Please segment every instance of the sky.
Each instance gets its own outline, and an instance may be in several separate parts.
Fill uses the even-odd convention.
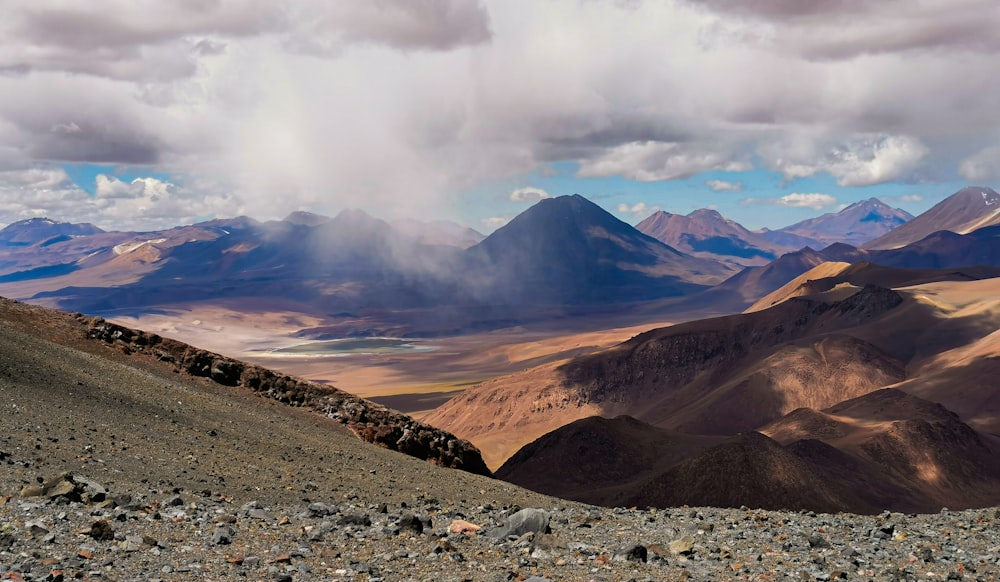
[[[916,215],[965,185],[1000,186],[1000,2],[985,0],[398,0],[272,2],[267,0],[0,0],[0,224],[38,216],[128,230],[149,230],[220,217],[280,218],[297,209],[331,215],[357,207],[381,218],[451,219],[488,233],[544,197],[579,193],[632,224],[658,209],[682,214],[707,206],[751,228],[782,226],[874,196]]]

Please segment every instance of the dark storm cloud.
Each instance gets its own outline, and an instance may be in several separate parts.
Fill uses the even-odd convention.
[[[569,137],[558,137],[540,142],[536,151],[540,160],[549,161],[589,158],[609,148],[633,142],[686,142],[695,138],[695,133],[683,126],[688,124],[652,116],[643,118],[614,116],[605,127],[589,130],[585,129],[577,134]]]

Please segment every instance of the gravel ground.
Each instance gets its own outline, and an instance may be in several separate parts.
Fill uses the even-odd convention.
[[[379,503],[377,491],[365,490],[289,505],[254,500],[241,504],[221,493],[156,490],[112,491],[80,475],[34,485],[0,502],[0,576],[10,580],[233,580],[719,580],[996,580],[1000,569],[1000,512],[994,509],[915,515],[886,513],[878,516],[837,515],[733,509],[691,508],[662,510],[608,509],[555,502],[542,508],[501,507],[419,493],[411,502]],[[17,467],[19,460],[7,457],[7,467]]]

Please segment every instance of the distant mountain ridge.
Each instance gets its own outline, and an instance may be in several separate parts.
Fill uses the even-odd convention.
[[[86,236],[102,233],[106,232],[91,223],[73,223],[59,222],[46,218],[32,218],[9,224],[0,231],[0,245],[13,246],[26,246],[51,241],[55,239],[66,240],[70,237]]]
[[[761,233],[762,237],[777,244],[800,246],[804,242],[815,248],[822,248],[838,242],[858,246],[898,228],[915,217],[902,210],[891,207],[877,198],[871,198],[850,205],[840,211],[805,220],[780,229]]]
[[[710,209],[698,209],[685,216],[661,211],[657,211],[636,225],[636,229],[676,249],[695,256],[725,261],[744,266],[765,264],[793,248],[777,244],[747,229],[738,223],[722,216],[718,211]]]
[[[883,250],[898,248],[918,241],[938,231],[949,231],[959,234],[967,234],[977,229],[1000,224],[1000,194],[990,188],[982,187],[966,187],[943,200],[918,217],[894,230],[861,245],[866,249]]]
[[[284,220],[261,222],[245,217],[222,219],[152,233],[107,233],[65,241],[46,248],[20,247],[0,258],[0,284],[6,294],[72,310],[109,315],[118,310],[140,311],[162,305],[201,301],[270,300],[310,314],[389,312],[394,320],[412,318],[427,334],[460,329],[468,325],[507,326],[525,317],[547,317],[542,311],[558,312],[566,307],[607,306],[684,295],[703,290],[733,274],[734,268],[713,260],[688,256],[642,233],[581,196],[564,196],[541,201],[483,240],[477,232],[453,224],[405,221],[395,226],[358,210],[344,210],[332,218],[305,212],[292,213]],[[359,332],[374,330],[362,317],[356,317]]]

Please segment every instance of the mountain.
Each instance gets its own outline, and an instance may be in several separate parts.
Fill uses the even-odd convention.
[[[0,246],[26,246],[41,243],[51,244],[60,240],[68,240],[73,237],[86,236],[105,232],[93,224],[85,223],[77,224],[53,221],[47,218],[33,218],[9,224],[0,231]]]
[[[812,247],[821,248],[825,245],[816,239],[797,235],[781,230],[772,230],[765,227],[753,232],[773,244],[780,245],[787,248],[798,249],[806,247]]]
[[[609,303],[621,303],[688,294],[719,282],[733,271],[716,261],[691,257],[633,228],[582,196],[574,195],[543,199],[467,251],[471,266],[466,278],[477,283],[481,292],[501,301],[519,304],[548,304],[555,305]]]
[[[801,250],[785,254],[768,264],[763,266],[746,268],[715,287],[703,293],[703,297],[691,298],[695,301],[727,306],[734,311],[740,311],[748,304],[773,291],[799,275],[827,261],[828,257],[806,246]]]
[[[613,348],[488,381],[471,388],[427,415],[424,420],[477,443],[490,467],[497,467],[517,450],[545,433],[583,417],[628,415],[665,429],[699,435],[730,435],[753,430],[800,407],[821,409],[899,382],[916,383],[915,375],[940,375],[944,366],[930,367],[938,355],[978,341],[1000,327],[1000,312],[993,308],[996,278],[996,267],[928,271],[859,266],[846,268],[831,281],[754,312],[686,322],[645,332]],[[965,379],[968,390],[979,393],[980,410],[970,409],[948,394],[950,383],[927,380],[920,389],[962,414],[965,423],[995,433],[1000,410],[1000,391],[981,377],[975,382]],[[954,362],[973,360],[978,367],[994,366],[989,357],[955,356]],[[864,281],[891,284],[892,289]]]
[[[684,300],[679,306],[685,308],[700,308],[712,306],[719,310],[727,309],[733,311],[743,310],[824,262],[863,263],[893,268],[953,272],[972,272],[974,267],[983,267],[986,272],[992,272],[987,267],[1000,267],[1000,225],[984,227],[964,235],[946,231],[935,232],[923,239],[896,249],[869,250],[842,243],[835,243],[819,251],[808,247],[783,255],[768,265],[747,268],[713,288]]]
[[[300,226],[313,227],[321,225],[329,222],[334,219],[328,216],[313,213],[305,211],[294,211],[284,218],[283,221],[287,223]]]
[[[111,233],[74,238],[39,250],[0,253],[0,292],[60,308],[107,315],[144,312],[164,307],[225,302],[282,305],[284,309],[326,319],[331,314],[354,323],[328,322],[322,335],[371,333],[438,334],[521,325],[525,322],[565,317],[570,313],[616,312],[635,302],[680,296],[705,289],[732,274],[733,268],[715,261],[691,257],[641,233],[580,196],[543,200],[488,237],[465,249],[479,235],[451,224],[404,222],[401,229],[356,210],[346,210],[331,218],[300,212],[280,221],[258,222],[248,218],[224,219],[152,233]]]
[[[485,236],[477,231],[450,221],[439,220],[435,221],[421,221],[414,219],[402,219],[391,222],[392,227],[403,235],[413,239],[422,244],[452,246],[464,249],[475,245],[483,240]]]
[[[624,416],[611,419],[590,417],[552,431],[519,450],[495,474],[500,478],[542,493],[608,506],[667,507],[683,506],[750,507],[876,514],[884,510],[903,512],[935,512],[946,506],[952,508],[991,506],[1000,499],[1000,439],[974,430],[942,406],[894,389],[881,389],[824,409],[799,408],[756,431],[743,432],[727,439],[685,435]]]
[[[980,187],[966,187],[943,200],[916,218],[888,233],[867,242],[863,246],[867,249],[895,249],[918,241],[938,231],[949,231],[959,234],[966,234],[983,227],[1000,224],[1000,194],[990,188]]]
[[[760,233],[763,238],[779,244],[786,244],[790,242],[786,235],[791,235],[799,238],[791,240],[811,241],[810,246],[821,248],[837,242],[858,246],[887,233],[912,220],[913,216],[902,210],[891,207],[876,198],[870,198],[850,205],[836,213],[829,213],[788,226],[779,230]]]
[[[685,216],[658,211],[636,225],[636,229],[676,249],[694,256],[729,262],[743,266],[764,264],[776,258],[783,252],[793,249],[772,242],[731,220],[727,219],[715,210],[699,209]]]

